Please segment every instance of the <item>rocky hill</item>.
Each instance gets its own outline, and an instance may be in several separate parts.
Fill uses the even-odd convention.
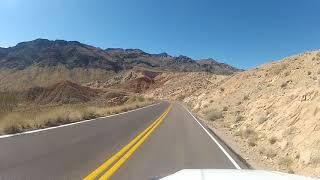
[[[42,104],[63,104],[78,103],[82,103],[87,102],[98,96],[100,94],[102,94],[102,91],[97,90],[82,86],[72,82],[68,81],[63,81],[56,84],[52,85],[48,87],[34,87],[25,92],[26,100],[31,101],[35,103]]]
[[[194,60],[188,57],[184,56],[173,57],[165,53],[155,54],[150,54],[138,49],[128,49],[114,48],[102,49],[84,44],[74,41],[70,41],[58,40],[52,41],[44,39],[37,39],[33,41],[19,43],[15,47],[4,48],[0,48],[0,89],[15,89],[23,87],[31,87],[35,85],[41,85],[46,86],[64,80],[68,80],[79,83],[85,83],[95,81],[105,80],[120,72],[126,71],[138,67],[149,69],[162,71],[185,72],[201,72],[203,71],[218,74],[231,74],[240,70],[223,63],[219,63],[213,59],[199,60]]]
[[[239,148],[239,153],[257,168],[261,167],[305,175],[309,175],[320,176],[320,140],[320,109],[320,51],[312,51],[286,58],[282,60],[262,65],[256,68],[246,71],[236,73],[230,76],[217,75],[198,73],[189,73],[183,76],[179,73],[163,74],[157,77],[160,81],[162,78],[165,83],[154,89],[147,90],[146,95],[151,97],[173,99],[180,99],[190,105],[197,114],[205,120],[208,125],[216,129],[224,132],[225,136],[230,138],[231,145],[233,141]]]

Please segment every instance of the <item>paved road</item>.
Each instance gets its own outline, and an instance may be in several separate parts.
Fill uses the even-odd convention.
[[[0,138],[0,179],[81,179],[85,177],[97,168],[127,144],[135,137],[143,132],[147,127],[151,127],[152,123],[168,108],[169,103],[163,101],[162,103],[134,111],[123,114],[105,118],[101,118],[87,122],[39,132],[4,138]],[[232,156],[231,160],[226,155],[207,133],[185,108],[177,103],[173,103],[171,110],[153,130],[145,140],[111,177],[111,179],[148,179],[158,176],[164,176],[182,169],[191,168],[217,168],[232,169],[236,168],[235,164],[243,166],[226,148],[226,152]]]

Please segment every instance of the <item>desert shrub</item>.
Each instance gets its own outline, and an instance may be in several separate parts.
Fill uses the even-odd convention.
[[[288,170],[288,173],[291,174],[295,174],[294,170],[290,167]]]
[[[310,156],[310,162],[312,165],[316,165],[320,164],[320,151],[318,150],[316,150],[312,152]]]
[[[288,72],[287,70],[284,74],[285,76],[289,76],[290,74],[289,70]]]
[[[142,102],[145,101],[145,98],[141,96],[140,96],[136,97],[136,98],[138,102]]]
[[[23,121],[15,121],[11,122],[7,122],[4,126],[3,131],[5,134],[13,134],[20,133],[29,129],[31,129],[31,126],[27,124]]]
[[[235,122],[239,122],[244,120],[244,117],[240,115],[238,115],[237,117],[236,115]]]
[[[257,145],[258,137],[257,133],[251,128],[249,127],[244,127],[246,128],[242,128],[240,131],[240,135],[244,140],[245,138],[249,146],[255,146]]]
[[[228,107],[226,106],[224,106],[222,110],[223,111],[228,111]]]
[[[295,133],[296,129],[296,128],[292,126],[287,128],[282,132],[282,136],[285,137],[289,136]]]
[[[289,169],[293,162],[292,158],[288,156],[283,156],[285,157],[280,157],[278,162],[278,166],[279,164],[280,166],[285,168],[288,169]]]
[[[256,136],[250,136],[247,140],[249,146],[256,146],[257,142],[257,140],[258,140]]]
[[[241,136],[241,131],[242,130],[238,129],[236,130],[234,135],[237,136]]]
[[[206,119],[213,121],[218,120],[216,119],[221,119],[223,117],[222,112],[216,109],[212,109],[208,111],[206,115]]]
[[[287,83],[288,85],[287,81],[285,82],[283,82],[280,87],[283,88],[287,87]]]
[[[287,68],[287,64],[281,63],[280,64],[276,64],[272,67],[270,71],[271,73],[271,74],[275,75],[279,75],[283,70]]]
[[[21,125],[19,124],[11,124],[13,125],[6,126],[3,131],[4,131],[5,134],[14,134],[23,132],[23,129]]]
[[[245,95],[243,98],[243,100],[249,100],[249,95]]]
[[[277,138],[274,136],[273,136],[268,139],[270,144],[273,144],[277,142]]]
[[[177,100],[182,101],[185,99],[185,95],[179,95],[177,98]]]
[[[256,134],[256,133],[252,128],[248,127],[245,127],[241,129],[241,135],[243,138],[247,138],[251,136],[255,136]]]
[[[268,147],[263,147],[259,148],[260,155],[261,154],[269,158],[275,158],[273,157],[277,156],[276,150],[273,149]]]
[[[52,118],[47,120],[44,125],[45,125],[45,127],[59,126],[60,125],[69,123],[72,121],[67,117],[54,117]]]
[[[226,90],[222,87],[220,87],[220,92],[224,92]]]
[[[311,71],[308,71],[307,74],[310,75],[312,74]]]
[[[146,99],[144,97],[140,96],[132,96],[134,97],[130,97],[127,101],[126,103],[140,102],[144,102]]]
[[[83,117],[82,115],[83,119],[85,119],[86,120],[95,118],[102,115],[102,112],[101,114],[96,112],[92,109],[88,109],[83,112]]]
[[[262,124],[263,123],[267,120],[267,118],[263,116],[260,116],[260,118],[259,116],[257,120],[258,124]]]

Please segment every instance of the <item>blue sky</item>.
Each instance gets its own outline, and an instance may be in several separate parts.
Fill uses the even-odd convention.
[[[301,52],[320,48],[320,0],[314,0],[188,0],[74,0],[0,0],[0,47],[14,46],[17,42],[32,40],[38,38],[74,40],[103,48],[111,47],[138,48],[150,53],[166,52],[173,55],[186,55],[196,59],[211,57],[240,68],[250,68],[263,63]]]

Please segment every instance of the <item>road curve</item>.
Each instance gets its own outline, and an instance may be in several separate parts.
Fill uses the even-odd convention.
[[[136,149],[132,150],[132,154],[128,156],[112,175],[110,179],[147,179],[164,176],[168,175],[182,169],[191,169],[207,168],[214,169],[218,168],[229,169],[234,169],[238,166],[245,167],[223,144],[215,142],[212,134],[208,133],[183,106],[177,103],[173,103],[170,110],[168,101],[162,103],[119,115],[103,118],[99,118],[95,120],[77,124],[49,130],[4,138],[0,138],[0,179],[81,179],[86,177],[118,152],[122,148],[143,132],[147,132],[148,136],[140,139],[144,139],[139,146],[136,142]],[[106,168],[97,178],[108,172]],[[116,162],[110,166],[115,166]],[[163,113],[168,110],[167,114]]]

